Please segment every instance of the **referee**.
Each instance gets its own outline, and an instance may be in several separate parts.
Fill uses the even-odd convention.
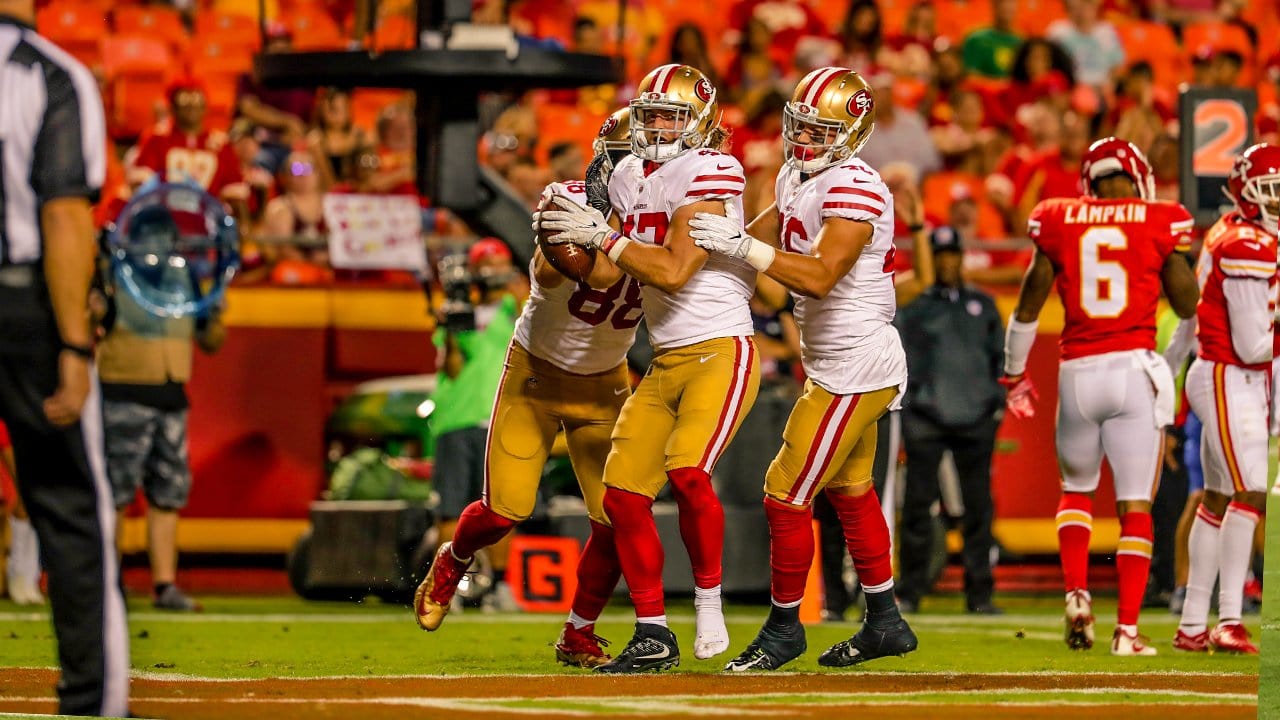
[[[101,408],[94,371],[87,299],[96,253],[91,206],[104,180],[106,146],[103,108],[95,80],[86,68],[35,32],[33,0],[0,0],[0,417],[11,431],[22,496],[43,550],[62,676],[58,686],[61,714],[128,716],[128,637],[114,545],[115,515],[105,471]]]

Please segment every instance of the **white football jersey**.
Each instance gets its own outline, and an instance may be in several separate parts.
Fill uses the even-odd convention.
[[[589,375],[612,370],[622,363],[635,338],[636,328],[642,317],[640,283],[627,275],[608,289],[595,289],[568,279],[552,289],[538,285],[530,262],[530,294],[516,322],[514,340],[533,355],[574,374]],[[572,181],[548,185],[550,191],[586,205],[584,183]]]
[[[745,175],[739,162],[732,156],[706,149],[689,151],[660,165],[630,155],[619,162],[611,177],[609,185],[610,202],[622,221],[622,233],[637,242],[660,245],[664,242],[672,216],[681,207],[704,200],[721,200],[733,204],[741,217]],[[683,347],[714,338],[753,335],[754,331],[748,304],[754,290],[756,271],[744,261],[712,252],[707,261],[677,293],[670,294],[649,286],[642,286],[644,312],[652,344],[658,350]]]
[[[892,196],[876,171],[857,158],[802,181],[801,172],[785,165],[778,174],[775,188],[783,250],[809,255],[826,219],[832,217],[872,223],[874,234],[849,273],[821,300],[795,294],[795,316],[801,335],[803,365],[808,376],[825,389],[836,394],[866,392],[906,382],[906,364],[900,338],[892,323],[897,309],[894,282],[894,213]]]

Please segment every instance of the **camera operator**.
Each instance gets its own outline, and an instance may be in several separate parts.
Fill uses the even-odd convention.
[[[522,276],[515,270],[509,248],[500,240],[485,237],[474,244],[465,257],[459,254],[440,261],[439,275],[446,298],[440,310],[440,327],[436,335],[439,360],[438,382],[433,397],[436,406],[432,422],[436,443],[433,483],[441,501],[436,511],[440,542],[451,541],[458,518],[469,503],[483,493],[487,436],[494,399],[502,376],[506,352],[514,333]],[[495,592],[485,598],[499,610],[513,609],[512,596],[504,581],[507,542],[494,546],[491,556],[494,572]]]

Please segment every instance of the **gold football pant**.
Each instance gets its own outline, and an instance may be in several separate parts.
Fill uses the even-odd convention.
[[[718,338],[658,353],[633,396],[624,405],[612,436],[613,444],[605,469],[605,485],[654,498],[667,482],[666,471],[682,468],[697,468],[710,475],[755,401],[760,381],[759,358],[752,337]]]
[[[608,524],[602,508],[604,464],[610,449],[610,437],[619,413],[630,394],[629,376],[625,363],[609,371],[593,375],[576,375],[532,354],[514,341],[510,346],[488,434],[483,498],[495,513],[520,522],[532,513],[542,472],[558,431],[564,428],[570,457],[591,520]]]
[[[876,422],[898,394],[898,386],[893,386],[862,394],[834,395],[809,380],[789,417],[784,432],[784,444],[766,472],[765,495],[778,501],[798,506],[808,506],[823,487],[849,487],[871,482],[877,435]]]

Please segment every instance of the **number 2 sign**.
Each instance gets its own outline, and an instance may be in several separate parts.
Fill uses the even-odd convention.
[[[1229,203],[1222,191],[1236,156],[1254,142],[1254,117],[1257,106],[1257,96],[1253,89],[1193,87],[1183,91],[1179,99],[1180,135],[1179,143],[1180,165],[1180,201],[1192,212],[1200,226],[1207,226],[1216,220]]]

